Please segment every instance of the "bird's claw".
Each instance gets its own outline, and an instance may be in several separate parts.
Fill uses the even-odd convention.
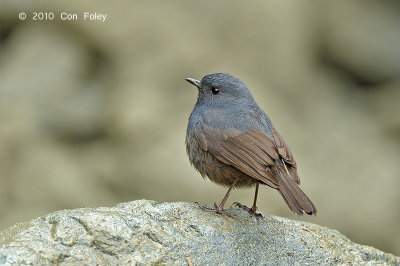
[[[218,207],[216,203],[214,203],[214,209],[213,207],[209,207],[201,204],[197,202],[194,202],[203,210],[209,212],[211,212],[224,215],[224,216],[232,218],[232,216],[223,209]]]
[[[257,209],[250,208],[245,205],[242,204],[238,202],[235,202],[231,205],[234,205],[240,208],[241,208],[246,211],[258,218],[262,218],[264,217],[262,213],[257,211]]]

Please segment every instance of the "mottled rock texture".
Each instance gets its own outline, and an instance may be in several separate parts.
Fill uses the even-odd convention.
[[[24,223],[20,223],[0,232],[0,264],[65,264],[110,265],[145,264],[215,265],[287,265],[348,264],[393,265],[400,264],[400,258],[368,246],[355,244],[338,232],[318,225],[267,215],[262,219],[257,219],[241,209],[231,208],[227,211],[232,214],[232,218],[202,211],[195,204],[182,202],[172,203],[158,203],[154,201],[140,200],[121,204],[115,207],[87,208],[60,211]]]

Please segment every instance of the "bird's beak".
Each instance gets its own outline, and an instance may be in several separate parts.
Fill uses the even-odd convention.
[[[192,78],[185,78],[185,80],[195,86],[200,89],[201,88],[200,85],[200,81],[197,80]]]

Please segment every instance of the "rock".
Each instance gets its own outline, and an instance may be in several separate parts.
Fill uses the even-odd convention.
[[[233,208],[228,209],[233,218],[202,211],[195,204],[182,202],[172,203],[158,203],[154,201],[141,200],[120,204],[115,207],[85,208],[70,210],[62,210],[24,223],[20,223],[0,232],[0,265],[25,264],[86,264],[90,265],[101,264],[121,265],[134,264],[226,265],[249,265],[270,264],[274,265],[347,264],[400,264],[400,258],[368,246],[353,243],[339,232],[314,224],[267,215],[262,219],[257,219],[241,209]]]

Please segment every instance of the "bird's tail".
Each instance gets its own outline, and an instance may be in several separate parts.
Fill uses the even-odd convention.
[[[303,215],[303,211],[309,215],[318,213],[313,203],[292,179],[288,173],[285,169],[283,165],[281,165],[274,171],[273,171],[276,178],[278,182],[278,190],[291,210],[299,215]]]

